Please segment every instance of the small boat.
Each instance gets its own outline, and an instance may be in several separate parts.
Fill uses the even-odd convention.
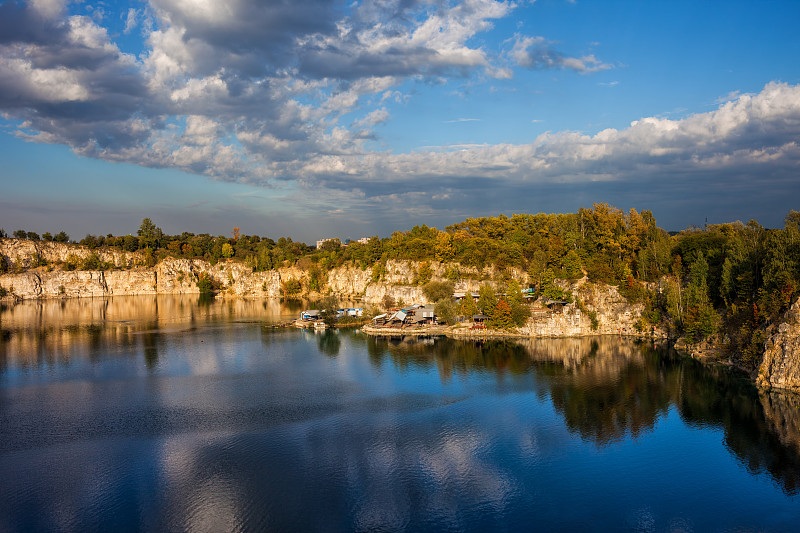
[[[327,326],[324,321],[318,321],[313,324],[315,330],[323,330],[327,328]]]

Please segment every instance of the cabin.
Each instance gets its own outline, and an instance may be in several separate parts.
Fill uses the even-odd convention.
[[[321,310],[303,310],[300,315],[301,320],[316,320],[320,319],[321,314]]]
[[[476,314],[478,315],[473,315],[472,320],[473,322],[472,329],[482,329],[486,327],[485,323],[489,316],[481,314]]]
[[[435,323],[435,315],[433,306],[416,306],[413,310],[408,311],[404,320],[404,323],[410,325],[422,325]]]

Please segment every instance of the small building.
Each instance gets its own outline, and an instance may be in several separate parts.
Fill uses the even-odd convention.
[[[489,316],[481,314],[477,314],[472,317],[473,324],[472,327],[474,329],[482,329],[486,327],[485,323]]]
[[[300,315],[301,320],[316,320],[320,319],[321,310],[303,310]]]

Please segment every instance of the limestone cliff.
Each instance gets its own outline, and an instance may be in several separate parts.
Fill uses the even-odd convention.
[[[550,337],[602,335],[611,334],[634,335],[644,335],[648,334],[658,337],[667,336],[661,330],[640,331],[636,326],[641,317],[643,304],[630,304],[618,291],[616,287],[603,284],[588,283],[582,280],[569,286],[569,290],[580,300],[581,304],[571,303],[555,310],[541,308],[533,310],[532,317],[522,330],[530,337]],[[593,328],[591,313],[596,321]]]
[[[760,387],[790,390],[800,392],[800,299],[798,299],[787,312],[782,323],[776,327],[765,343],[766,349],[758,372],[757,383]]]
[[[139,252],[126,252],[111,248],[100,248],[92,250],[85,246],[80,245],[22,239],[0,238],[0,261],[4,261],[8,267],[21,269],[30,268],[38,258],[44,260],[48,263],[63,263],[75,259],[81,261],[86,259],[93,253],[102,261],[113,265],[119,268],[128,268],[143,262],[143,255]]]
[[[237,261],[223,261],[213,265],[203,260],[166,258],[150,269],[138,266],[102,271],[58,269],[70,257],[84,258],[95,252],[103,262],[128,265],[141,261],[141,257],[108,250],[90,250],[84,246],[13,239],[1,239],[0,252],[7,264],[13,264],[19,273],[0,275],[0,285],[16,298],[31,299],[167,294],[198,294],[197,280],[202,276],[209,276],[219,288],[218,297],[276,298],[281,296],[283,286],[290,280],[300,280],[305,295],[315,297],[320,293],[308,293],[309,271],[296,267],[287,267],[265,272],[256,272]],[[533,337],[575,337],[608,334],[640,334],[634,329],[642,311],[641,305],[631,305],[611,286],[590,284],[585,279],[564,287],[581,299],[581,305],[569,304],[559,309],[540,308],[532,313],[532,319],[514,334]],[[381,304],[387,296],[404,303],[427,303],[422,287],[413,283],[422,265],[411,261],[388,260],[377,277],[370,268],[364,269],[351,266],[337,267],[326,274],[323,292],[331,291],[343,300],[357,300],[369,304]],[[499,273],[490,268],[482,270],[458,265],[432,262],[428,264],[433,280],[444,280],[448,271],[457,273],[460,279],[455,284],[455,291],[476,294],[481,284],[497,278]],[[510,275],[524,286],[528,281],[526,272],[511,271]],[[36,257],[44,259],[48,266],[30,268]]]

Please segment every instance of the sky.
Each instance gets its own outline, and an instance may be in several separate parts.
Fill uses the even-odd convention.
[[[571,212],[601,201],[621,209],[652,210],[660,226],[671,231],[711,223],[756,220],[768,227],[781,227],[789,209],[800,210],[800,1],[572,0],[373,0],[164,0],[104,2],[54,0],[0,1],[0,229],[54,233],[64,230],[77,241],[87,234],[134,234],[146,216],[171,235],[186,231],[229,236],[236,225],[244,234],[311,242],[324,237],[384,236],[422,224],[440,228],[476,216]]]

